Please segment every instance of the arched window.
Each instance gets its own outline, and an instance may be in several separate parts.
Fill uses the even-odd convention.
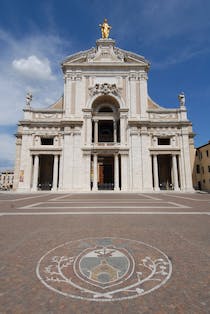
[[[96,98],[92,105],[92,143],[102,143],[111,142],[115,143],[120,142],[120,120],[119,122],[120,115],[119,108],[120,108],[119,104],[115,98],[108,95],[104,95]]]

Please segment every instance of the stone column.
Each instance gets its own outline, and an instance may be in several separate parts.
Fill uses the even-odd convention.
[[[141,149],[139,154],[141,162],[140,170],[142,173],[141,181],[142,189],[143,192],[151,192],[155,189],[153,189],[152,172],[152,162],[151,155],[149,149],[149,148],[151,144],[151,138],[149,133],[147,127],[142,126],[140,132],[140,141]]]
[[[113,121],[113,125],[114,135],[114,143],[117,143],[117,126],[116,121]]]
[[[64,102],[65,116],[69,117],[70,115],[70,103],[71,95],[70,97],[71,93],[71,79],[67,77],[69,76],[67,75],[65,75],[64,78]]]
[[[130,113],[132,117],[136,116],[136,82],[138,78],[137,77],[137,72],[135,71],[130,71],[129,79],[130,83],[129,86],[130,84]]]
[[[74,132],[69,128],[71,127],[65,127],[64,134],[63,146],[63,150],[62,155],[63,153],[62,164],[62,190],[67,190],[68,192],[72,190],[73,186],[72,182],[73,180],[73,154],[74,150],[73,141],[73,136],[72,132]]]
[[[37,191],[38,179],[39,163],[39,155],[35,155],[34,158],[34,165],[33,178],[33,182],[32,189],[33,191]]]
[[[54,155],[54,159],[53,170],[53,184],[52,189],[53,191],[57,191],[58,174],[58,155]]]
[[[59,189],[62,189],[63,185],[63,155],[60,155],[59,162]]]
[[[119,191],[119,158],[117,152],[114,156],[114,189],[115,191]]]
[[[147,74],[146,72],[142,72],[139,77],[140,81],[140,106],[141,118],[143,119],[147,119],[148,115],[147,110],[148,103],[147,105],[148,100],[147,83]]]
[[[83,188],[85,191],[89,191],[91,190],[90,186],[92,185],[90,184],[91,178],[90,176],[91,172],[91,155],[90,153],[87,153],[83,154],[83,165],[82,180]]]
[[[98,120],[95,120],[94,123],[94,144],[97,144],[98,142]]]
[[[86,136],[86,143],[87,145],[91,145],[92,141],[92,123],[91,116],[88,116],[86,121],[87,125]]]
[[[178,174],[179,182],[179,187],[181,191],[183,184],[181,177],[181,156],[179,155],[177,155],[177,160],[178,168],[177,166],[178,170]]]
[[[188,126],[182,128],[181,139],[181,148],[182,148],[181,152],[182,170],[181,175],[183,184],[182,189],[183,191],[183,188],[185,192],[193,192],[192,179],[192,174],[190,157],[189,142],[189,135]]]
[[[124,116],[121,116],[120,119],[120,142],[123,147],[125,144],[125,120]]]
[[[129,175],[129,170],[128,166],[129,168],[128,158],[128,154],[121,154],[121,190],[124,191],[128,191],[129,189],[129,184],[128,177],[129,179],[128,173]]]
[[[153,163],[154,179],[154,189],[155,191],[159,191],[159,183],[158,170],[158,166],[157,155],[153,155]]]
[[[172,155],[173,172],[173,176],[174,182],[173,181],[174,185],[174,189],[175,191],[179,190],[178,179],[177,164],[177,160],[176,155]]]
[[[122,146],[126,145],[127,143],[127,115],[128,109],[123,108],[125,109],[120,109],[120,142]]]
[[[97,184],[98,182],[98,170],[97,159],[98,161],[97,155],[98,154],[94,153],[93,158],[94,165],[93,166],[93,189],[95,192],[98,188]]]

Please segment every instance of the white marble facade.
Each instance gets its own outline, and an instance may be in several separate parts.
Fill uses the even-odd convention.
[[[14,189],[20,191],[29,191],[46,190],[72,192],[91,192],[105,190],[133,192],[149,192],[163,190],[186,191],[192,191],[192,182],[190,152],[193,145],[193,136],[191,124],[187,117],[184,95],[179,96],[180,103],[177,109],[168,109],[158,106],[148,95],[147,88],[149,63],[144,57],[115,47],[115,41],[111,39],[99,39],[96,43],[96,47],[67,57],[62,64],[62,68],[64,75],[64,96],[57,102],[47,109],[35,109],[31,107],[31,97],[27,102],[24,112],[24,119],[20,121],[17,133]]]

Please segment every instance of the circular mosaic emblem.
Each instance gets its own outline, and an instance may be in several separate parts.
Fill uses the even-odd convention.
[[[89,238],[65,243],[49,251],[42,257],[38,263],[36,271],[38,277],[45,286],[54,291],[60,294],[74,298],[95,301],[114,301],[133,298],[147,294],[157,289],[161,286],[170,278],[172,270],[172,264],[166,255],[158,249],[142,242],[127,239],[117,238]]]

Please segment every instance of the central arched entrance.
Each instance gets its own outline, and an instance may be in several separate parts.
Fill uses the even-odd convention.
[[[101,95],[93,101],[92,110],[92,145],[93,147],[91,157],[91,190],[120,190],[120,179],[121,171],[119,151],[120,141],[120,107],[116,99],[109,95]]]

